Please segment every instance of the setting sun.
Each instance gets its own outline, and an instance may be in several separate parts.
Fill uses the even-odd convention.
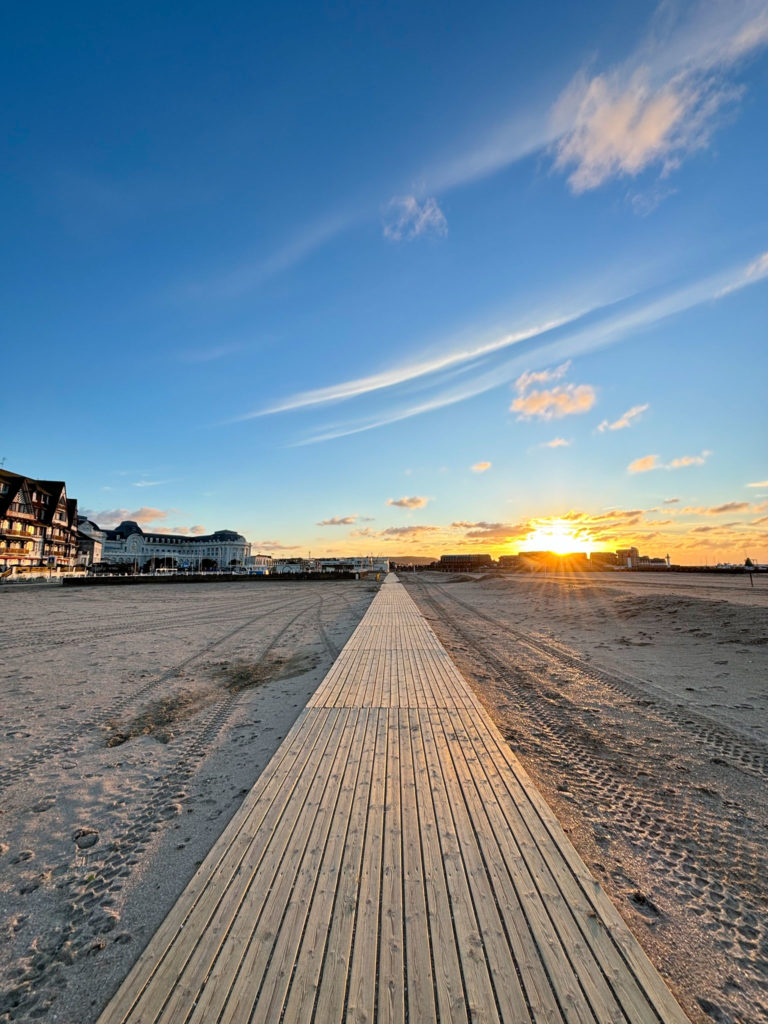
[[[526,536],[524,543],[524,549],[531,550],[548,550],[560,555],[577,552],[591,553],[599,546],[586,529],[575,526],[564,519],[556,518],[549,520],[534,520],[534,530]]]

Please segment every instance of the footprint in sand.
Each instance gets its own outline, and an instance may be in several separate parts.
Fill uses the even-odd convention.
[[[51,796],[45,796],[31,805],[29,809],[35,813],[43,813],[51,809],[56,803],[55,797]]]
[[[73,840],[78,850],[83,850],[90,849],[98,843],[99,839],[99,832],[94,828],[85,826],[77,829],[73,834]]]

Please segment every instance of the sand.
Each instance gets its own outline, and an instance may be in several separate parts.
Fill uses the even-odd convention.
[[[376,586],[365,582],[282,583],[245,581],[241,583],[71,590],[41,586],[0,586],[3,639],[2,721],[0,743],[0,1021],[93,1022],[255,781],[366,609]],[[768,578],[748,579],[632,574],[465,579],[419,572],[401,578],[555,811],[591,870],[604,886],[694,1022],[754,1024],[768,1020],[768,808]]]
[[[632,573],[559,576],[456,577],[419,572],[400,577],[544,795],[594,875],[601,882],[691,1018],[696,1024],[755,1024],[768,1020],[768,579],[758,576],[753,589],[747,578]]]
[[[377,586],[364,581],[292,582],[245,581],[241,583],[85,589],[38,585],[0,587],[0,619],[3,623],[0,746],[0,1021],[93,1022],[266,765],[366,609]]]

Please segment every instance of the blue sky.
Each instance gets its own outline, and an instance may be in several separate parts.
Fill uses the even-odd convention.
[[[238,529],[264,551],[440,554],[449,550],[517,551],[554,518],[582,541],[610,548],[628,542],[680,561],[768,558],[767,332],[768,314],[768,1],[738,0],[729,3],[525,4],[245,4],[19,5],[5,13],[1,73],[4,94],[2,331],[5,359],[3,458],[12,471],[66,480],[69,490],[102,526],[133,517],[152,530]]]

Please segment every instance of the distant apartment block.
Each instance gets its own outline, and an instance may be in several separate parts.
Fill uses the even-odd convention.
[[[13,567],[26,568],[42,567],[71,568],[76,564],[78,542],[77,523],[77,501],[67,496],[66,487],[63,481],[39,480],[0,469],[0,572]]]
[[[442,555],[438,564],[438,569],[459,572],[472,572],[492,568],[493,564],[493,560],[489,554],[450,554]]]

